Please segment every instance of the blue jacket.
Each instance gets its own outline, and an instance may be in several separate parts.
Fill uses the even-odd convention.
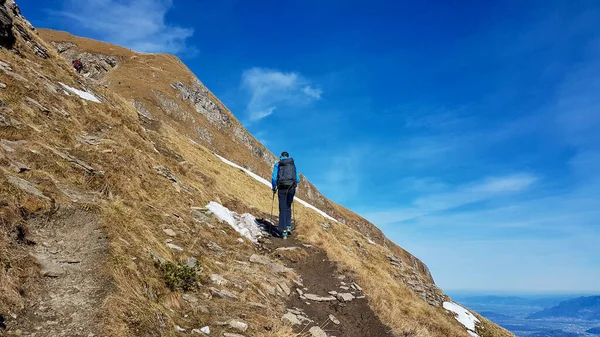
[[[272,175],[272,189],[275,190],[276,190],[277,186],[277,179],[279,166],[279,162],[277,162],[274,167]],[[296,171],[296,183],[300,183],[300,178],[297,168]],[[284,156],[280,157],[280,160],[286,159],[289,157],[282,157]]]

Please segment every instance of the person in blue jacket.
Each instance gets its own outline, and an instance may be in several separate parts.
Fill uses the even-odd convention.
[[[297,184],[300,183],[300,177],[297,171],[293,158],[290,158],[288,152],[283,152],[280,157],[280,161],[275,164],[272,176],[272,188],[274,195],[278,190],[279,210],[279,222],[278,229],[284,239],[286,239],[291,230],[292,205],[296,190]]]

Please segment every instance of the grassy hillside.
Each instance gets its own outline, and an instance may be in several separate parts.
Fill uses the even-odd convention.
[[[219,160],[215,152],[266,177],[274,157],[243,128],[232,113],[213,96],[176,57],[165,55],[136,54],[126,49],[53,31],[35,32],[13,7],[10,0],[1,4],[14,22],[10,29],[17,42],[0,49],[0,100],[0,281],[0,314],[7,326],[6,335],[178,336],[190,334],[192,329],[210,325],[214,336],[231,330],[231,319],[243,320],[248,326],[244,336],[292,336],[305,333],[281,322],[290,297],[271,292],[273,284],[291,286],[304,276],[293,270],[282,272],[254,262],[251,256],[263,256],[279,264],[286,263],[269,246],[268,240],[258,245],[242,239],[229,225],[219,221],[203,208],[213,200],[239,213],[248,212],[259,218],[271,212],[271,190],[242,171]],[[380,231],[357,215],[325,199],[311,184],[301,186],[302,196],[341,221],[333,223],[307,207],[296,205],[297,239],[322,250],[343,274],[353,278],[363,289],[370,308],[395,336],[469,336],[453,315],[439,306],[445,295],[435,286],[425,264],[384,238]],[[484,320],[477,332],[482,336],[511,336],[507,332]],[[90,70],[82,77],[73,70],[68,56],[82,56]],[[62,84],[98,97],[100,103],[84,100]]]

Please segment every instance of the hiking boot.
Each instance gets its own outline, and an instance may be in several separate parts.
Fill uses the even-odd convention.
[[[292,227],[287,227],[286,231],[287,235],[291,235],[292,233]]]
[[[282,239],[285,239],[283,240],[287,239],[288,235],[289,235],[289,231],[288,230],[284,230],[282,233]]]

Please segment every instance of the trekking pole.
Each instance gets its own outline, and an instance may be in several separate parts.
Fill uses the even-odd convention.
[[[294,232],[297,226],[297,224],[295,222],[295,208],[293,200],[292,203],[292,222],[294,225],[295,226],[291,229],[294,230]]]
[[[274,208],[274,198],[276,193],[277,192],[273,191],[272,200],[272,206],[270,215],[270,219],[269,219],[272,223],[271,222],[270,231],[269,229],[270,234],[272,234],[272,230],[274,226],[273,212]]]

